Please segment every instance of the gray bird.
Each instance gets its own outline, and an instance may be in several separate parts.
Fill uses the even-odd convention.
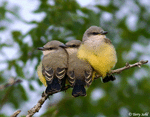
[[[62,47],[66,46],[62,43],[58,41],[51,41],[47,43],[42,47],[39,47],[38,49],[43,51],[44,56],[42,60],[42,64],[39,65],[38,70],[39,79],[41,80],[43,84],[47,84],[46,92],[47,94],[50,93],[59,92],[61,90],[62,86],[65,82],[65,77],[67,69],[67,53]]]
[[[85,86],[90,86],[92,82],[92,75],[94,78],[93,74],[93,70],[90,64],[87,62],[83,60],[80,60],[77,56],[77,52],[79,47],[81,43],[81,41],[77,40],[73,40],[66,43],[66,49],[69,55],[68,64],[68,71],[67,69],[68,80],[69,82],[73,87],[72,95],[75,97],[82,96],[86,96],[86,93]]]

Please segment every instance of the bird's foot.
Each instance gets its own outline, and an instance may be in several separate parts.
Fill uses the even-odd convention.
[[[103,79],[103,83],[106,83],[107,82],[116,80],[116,78],[112,75],[108,76],[107,76]]]

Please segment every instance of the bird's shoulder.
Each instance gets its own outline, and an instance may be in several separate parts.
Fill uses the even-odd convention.
[[[112,43],[110,39],[106,38],[104,38],[104,42],[108,44],[111,44]]]

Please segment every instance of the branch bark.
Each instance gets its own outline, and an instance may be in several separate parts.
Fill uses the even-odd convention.
[[[25,117],[32,117],[35,113],[39,111],[43,104],[50,95],[51,95],[53,94],[48,94],[44,93],[43,92],[42,97],[35,106],[28,111],[28,115]],[[130,64],[126,63],[126,66],[123,67],[115,70],[113,70],[107,75],[110,75],[116,73],[120,73],[125,70],[133,67],[138,67],[136,66],[141,67],[141,65],[148,63],[148,60],[145,61],[140,61],[136,63],[132,64]],[[62,90],[60,91],[64,91],[71,87],[72,86],[67,85],[69,86],[67,86]],[[101,77],[97,75],[95,79],[98,79],[96,78]]]
[[[126,63],[126,66],[123,67],[115,70],[113,70],[108,74],[111,74],[118,73],[118,74],[122,72],[122,71],[133,67],[137,67],[141,68],[142,65],[148,63],[148,60],[144,61],[142,60],[138,62],[133,64]]]
[[[35,113],[39,111],[43,104],[49,96],[50,95],[45,94],[43,95],[42,96],[42,97],[35,106],[28,111],[28,115],[25,117],[32,117]]]
[[[0,85],[0,90],[4,90],[6,88],[17,84],[23,81],[19,79],[15,80],[15,78],[10,78],[8,82],[9,83],[3,84],[5,85]]]
[[[49,96],[54,94],[54,93],[48,94],[47,95],[44,91],[41,98],[35,106],[28,111],[28,115],[25,117],[31,117],[37,112],[40,110],[43,104]],[[61,93],[61,91],[65,91],[72,86],[69,85],[67,86],[60,91]],[[56,93],[58,92],[54,92]]]
[[[123,71],[130,68],[135,67],[139,67],[140,69],[142,65],[148,63],[148,60],[144,60],[146,61],[142,60],[138,62],[133,64],[125,63],[127,64],[123,67],[115,70],[112,70],[112,71],[108,73],[108,75],[115,74],[115,73],[119,74]],[[100,74],[96,75],[95,79],[97,79],[102,76],[98,75]]]
[[[15,111],[13,115],[9,116],[12,117],[17,117],[17,116],[21,111],[22,110],[18,110],[16,111]]]
[[[22,82],[22,80],[13,78],[11,78],[7,81],[9,82],[3,85],[0,85],[0,90],[4,90],[8,87],[9,87],[11,88],[7,88],[9,89],[5,92],[5,94],[2,98],[0,102],[1,107],[0,105],[0,111],[1,109],[6,102],[9,96],[8,96],[10,92],[11,92],[13,88],[11,87],[13,86],[17,84]]]

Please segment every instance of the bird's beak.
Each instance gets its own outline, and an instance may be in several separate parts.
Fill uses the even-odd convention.
[[[37,49],[39,50],[43,50],[42,51],[46,49],[43,47],[38,47]]]
[[[65,45],[58,45],[60,46],[58,47],[67,48],[67,46]]]
[[[108,31],[104,31],[100,34],[103,35],[104,35],[108,33]]]

